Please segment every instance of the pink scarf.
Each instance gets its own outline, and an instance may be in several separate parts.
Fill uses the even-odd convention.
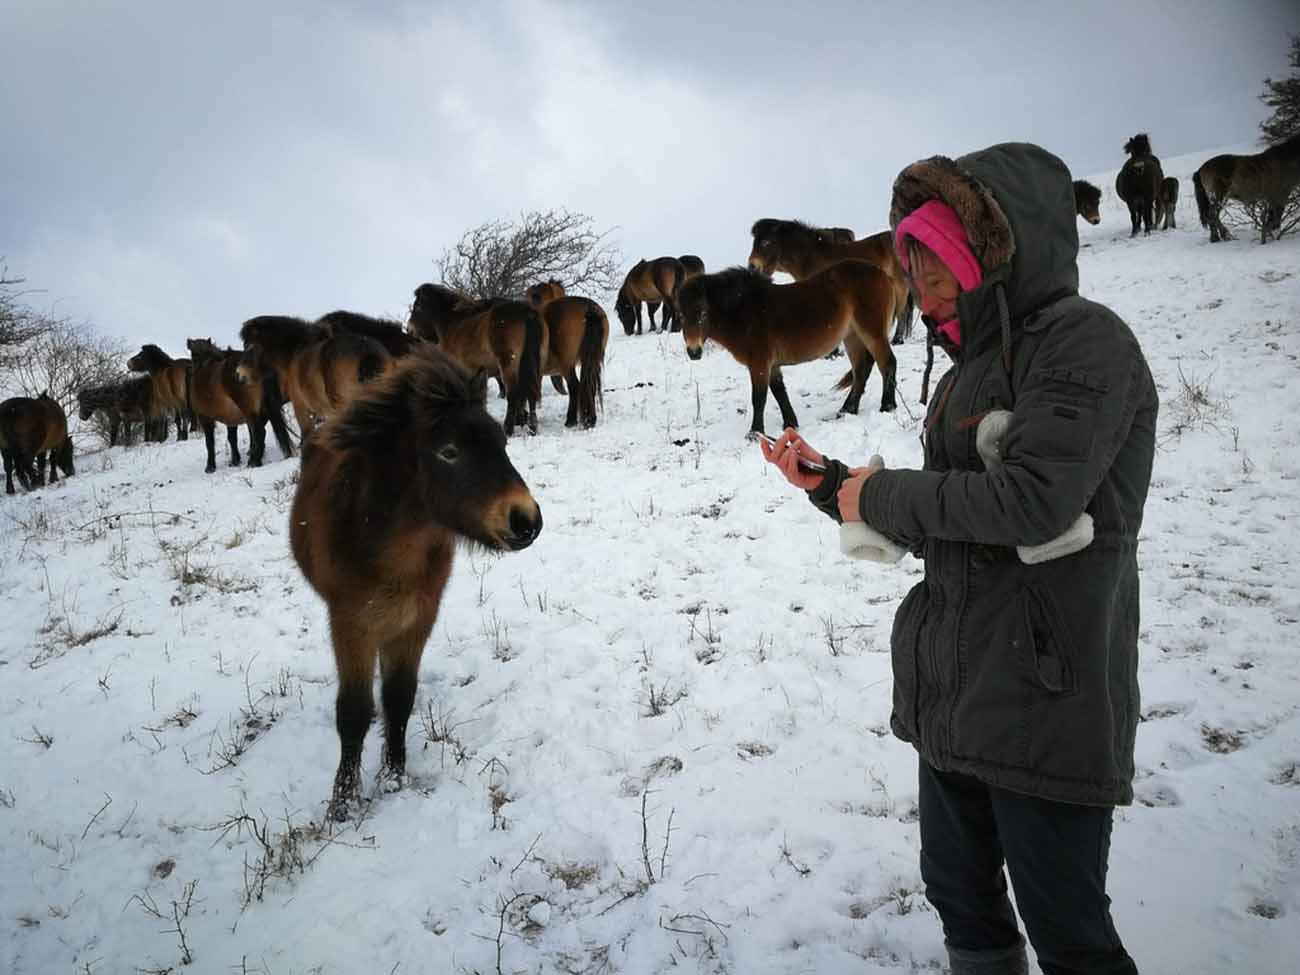
[[[955,276],[962,291],[969,291],[979,286],[983,277],[982,270],[971,248],[960,218],[950,206],[938,199],[931,199],[905,217],[895,230],[895,247],[904,271],[909,273],[907,239],[912,238],[924,245],[936,255]],[[938,333],[953,344],[961,346],[960,323],[955,318],[937,325]]]

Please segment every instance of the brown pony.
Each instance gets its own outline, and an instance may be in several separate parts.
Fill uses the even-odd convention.
[[[609,332],[608,317],[597,303],[585,297],[567,296],[560,281],[552,280],[529,288],[526,293],[529,304],[541,311],[544,327],[542,374],[565,378],[569,397],[565,425],[570,428],[580,422],[585,429],[597,423],[597,412],[602,402],[602,375],[604,354]]]
[[[14,495],[13,476],[15,470],[24,490],[46,484],[46,464],[48,458],[49,484],[55,484],[58,479],[58,469],[62,469],[66,477],[74,475],[73,444],[68,434],[66,415],[60,405],[45,392],[39,398],[17,397],[0,402],[0,448],[6,479],[6,493]]]
[[[424,284],[416,289],[409,325],[416,334],[433,337],[442,350],[466,369],[483,371],[498,378],[507,397],[505,432],[509,437],[517,423],[528,422],[531,430],[536,430],[536,405],[539,398],[544,325],[537,309],[525,302],[502,299],[474,300],[442,285]]]
[[[742,267],[699,276],[682,287],[678,303],[689,358],[700,359],[705,341],[711,339],[724,346],[750,373],[753,414],[750,436],[764,433],[763,413],[769,387],[779,405],[784,426],[797,427],[798,422],[784,385],[782,366],[819,359],[843,341],[852,366],[851,375],[836,386],[850,389],[840,412],[856,414],[873,359],[883,375],[881,411],[895,410],[895,361],[888,339],[896,292],[894,280],[876,265],[865,261],[842,261],[804,280],[786,285],[773,284],[764,274]]]
[[[1254,155],[1222,155],[1211,158],[1201,165],[1192,177],[1201,225],[1209,229],[1211,243],[1233,238],[1219,216],[1228,199],[1235,199],[1250,207],[1262,207],[1260,226],[1262,243],[1267,242],[1270,231],[1278,238],[1284,231],[1282,220],[1293,192],[1300,183],[1300,132],[1290,138]]]
[[[238,446],[238,426],[246,423],[249,428],[249,467],[261,466],[264,460],[266,423],[270,422],[284,457],[292,457],[292,445],[283,419],[281,394],[274,375],[267,375],[258,382],[249,382],[240,376],[239,369],[243,356],[237,349],[220,349],[209,339],[192,338],[186,341],[194,362],[190,384],[190,405],[197,416],[204,433],[207,452],[206,473],[215,472],[215,423],[226,424],[231,466],[238,466],[241,461]]]
[[[781,270],[800,282],[842,260],[864,260],[875,264],[892,279],[895,291],[894,303],[895,325],[893,344],[902,344],[909,337],[913,319],[914,301],[894,247],[891,232],[885,231],[856,241],[847,228],[815,228],[801,221],[764,218],[755,222],[751,229],[753,243],[748,262],[749,267],[768,277]]]
[[[128,360],[127,367],[133,372],[147,373],[154,387],[151,403],[155,412],[152,417],[171,415],[176,419],[176,440],[187,440],[189,423],[188,385],[192,362],[189,358],[173,359],[154,344],[147,344],[142,346],[139,352]]]
[[[244,377],[255,380],[273,373],[281,392],[291,403],[301,434],[305,438],[315,426],[317,417],[329,417],[356,395],[362,385],[386,372],[392,364],[392,357],[380,341],[345,327],[338,327],[288,316],[264,315],[247,320],[241,327],[240,335],[246,354],[243,366]]]
[[[685,272],[685,280],[689,280],[694,277],[705,272],[705,266],[703,260],[699,257],[695,255],[682,255],[677,258],[682,265]]]
[[[1149,235],[1157,209],[1164,177],[1159,159],[1153,154],[1148,133],[1138,133],[1125,143],[1124,150],[1129,157],[1117,174],[1115,185],[1116,193],[1128,206],[1131,220],[1131,237],[1136,236],[1141,227],[1144,235]]]
[[[1073,191],[1077,215],[1093,225],[1099,224],[1100,220],[1099,208],[1101,197],[1101,189],[1085,180],[1074,180],[1073,185]]]
[[[349,804],[359,797],[361,748],[374,710],[372,687],[377,657],[382,678],[385,745],[382,774],[400,786],[405,770],[405,730],[413,707],[420,658],[436,620],[458,538],[495,551],[518,551],[535,541],[543,525],[539,507],[508,458],[502,429],[485,409],[486,375],[472,376],[440,350],[426,346],[400,361],[392,373],[370,385],[304,445],[300,477],[290,517],[291,551],[308,582],[326,603],[339,680],[335,719],[342,749],[328,814],[337,821],[347,818]]]
[[[651,332],[657,332],[654,315],[662,303],[664,310],[662,325],[664,331],[679,331],[674,319],[674,296],[686,278],[686,272],[680,260],[674,257],[661,257],[653,260],[641,260],[629,271],[617,295],[615,309],[626,335],[642,334],[641,303],[647,304]]]

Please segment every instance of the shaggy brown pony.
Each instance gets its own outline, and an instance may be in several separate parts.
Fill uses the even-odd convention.
[[[1262,206],[1261,243],[1266,243],[1270,233],[1280,236],[1283,231],[1282,222],[1288,203],[1300,182],[1300,133],[1255,155],[1222,155],[1211,158],[1201,165],[1192,177],[1201,225],[1209,229],[1211,243],[1233,238],[1221,219],[1221,211],[1228,199],[1235,199],[1249,206]]]
[[[597,413],[603,399],[601,386],[604,354],[609,332],[609,323],[604,311],[597,303],[585,297],[567,296],[562,284],[555,279],[529,288],[526,293],[529,304],[541,311],[544,328],[542,375],[565,378],[569,397],[565,425],[570,428],[581,422],[583,428],[593,427],[597,421]]]
[[[1101,190],[1096,186],[1084,180],[1074,180],[1073,185],[1074,197],[1077,215],[1093,225],[1099,224],[1100,220],[1099,208],[1101,197]]]
[[[689,358],[698,360],[708,339],[718,342],[749,370],[753,411],[750,437],[764,433],[763,413],[769,387],[779,405],[784,426],[797,427],[798,422],[785,387],[781,367],[820,358],[843,341],[853,371],[836,388],[851,388],[840,412],[856,414],[873,359],[882,373],[881,411],[895,410],[895,360],[888,340],[896,292],[893,279],[876,265],[865,261],[841,261],[804,280],[786,285],[773,284],[764,274],[742,267],[699,276],[682,287],[678,303]]]
[[[176,440],[188,440],[189,408],[188,385],[192,362],[187,358],[173,359],[154,344],[147,344],[142,346],[139,352],[128,360],[127,367],[133,372],[147,373],[155,389],[150,402],[155,412],[151,418],[170,415],[176,420]]]
[[[626,335],[642,334],[641,308],[643,303],[647,306],[651,333],[657,331],[653,314],[663,305],[662,329],[666,331],[678,331],[680,326],[675,323],[674,296],[686,278],[686,270],[678,258],[667,256],[649,260],[642,259],[630,269],[617,295],[615,309]]]
[[[1154,223],[1157,229],[1176,229],[1176,209],[1179,193],[1179,183],[1177,177],[1163,177],[1159,195],[1154,206]]]
[[[13,476],[15,470],[24,489],[29,490],[46,483],[46,464],[48,458],[49,484],[57,483],[58,469],[62,469],[66,477],[74,475],[73,444],[68,434],[66,415],[60,405],[45,392],[36,398],[16,397],[0,402],[0,448],[6,479],[6,493],[14,495]]]
[[[219,348],[208,338],[191,338],[186,342],[194,361],[190,385],[190,402],[204,432],[207,454],[206,473],[215,472],[215,423],[226,424],[231,466],[238,466],[241,461],[238,445],[238,426],[246,423],[249,428],[249,467],[261,466],[264,458],[266,424],[270,422],[284,457],[292,457],[292,444],[283,418],[281,393],[273,375],[266,375],[256,382],[248,382],[238,373],[243,356],[239,350]]]
[[[251,380],[273,374],[282,393],[291,403],[301,434],[305,438],[315,426],[317,419],[331,416],[356,395],[363,384],[382,375],[391,367],[393,359],[384,344],[337,321],[332,324],[312,323],[290,316],[264,315],[247,320],[241,327],[240,335],[246,354],[243,365],[244,375]]]
[[[361,748],[374,710],[372,686],[377,658],[381,674],[385,735],[383,774],[400,785],[405,769],[405,731],[414,702],[420,658],[436,620],[458,538],[497,551],[518,551],[534,542],[543,526],[540,509],[506,454],[504,432],[485,408],[486,375],[473,376],[438,349],[428,346],[403,359],[390,375],[364,388],[354,400],[304,445],[300,475],[289,521],[292,553],[308,582],[326,603],[339,681],[335,717],[342,749],[328,813],[336,820],[347,818],[349,804],[359,797]]]
[[[154,382],[146,375],[122,382],[82,388],[77,394],[79,418],[84,422],[90,421],[96,412],[103,416],[108,429],[110,446],[116,446],[120,438],[127,447],[133,442],[133,422],[144,422],[146,440],[150,439],[153,427],[151,419],[156,411],[152,404]]]
[[[913,319],[914,301],[895,251],[891,233],[887,230],[855,241],[847,228],[817,228],[797,220],[762,218],[751,227],[753,242],[748,262],[750,268],[769,277],[779,270],[801,282],[841,260],[864,260],[875,264],[889,275],[894,284],[895,326],[893,344],[903,344],[910,335]]]

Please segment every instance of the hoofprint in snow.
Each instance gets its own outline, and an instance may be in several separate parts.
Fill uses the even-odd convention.
[[[547,527],[531,550],[502,557],[462,550],[421,669],[406,789],[375,795],[362,820],[331,831],[321,825],[339,750],[333,719],[334,673],[323,609],[290,560],[284,527],[298,461],[204,474],[201,440],[79,455],[77,477],[50,489],[0,501],[0,710],[0,969],[9,972],[605,972],[868,973],[942,970],[942,935],[919,882],[914,752],[890,736],[889,627],[898,602],[922,571],[912,558],[887,568],[840,557],[835,527],[767,467],[750,441],[748,381],[725,351],[689,363],[680,336],[610,337],[603,421],[590,433],[563,429],[563,401],[547,392],[539,436],[512,439],[509,453],[543,507]],[[1197,223],[1188,176],[1207,153],[1164,162],[1183,181],[1178,230],[1136,238],[1105,174],[1102,225],[1081,225],[1082,292],[1112,306],[1139,334],[1162,391],[1160,445],[1142,538],[1143,610],[1137,803],[1117,812],[1110,875],[1117,925],[1144,973],[1280,972],[1300,954],[1300,660],[1295,653],[1300,571],[1291,561],[1300,476],[1300,240],[1211,244]],[[874,375],[860,416],[835,419],[842,359],[791,367],[786,376],[808,440],[849,462],[880,452],[892,467],[918,464],[922,344],[901,348],[898,413],[873,412]],[[364,763],[372,791],[381,742],[374,726]]]

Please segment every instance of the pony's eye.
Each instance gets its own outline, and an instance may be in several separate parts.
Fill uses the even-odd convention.
[[[436,453],[436,457],[445,463],[452,464],[458,460],[460,455],[460,449],[454,444],[448,444],[440,448]]]

